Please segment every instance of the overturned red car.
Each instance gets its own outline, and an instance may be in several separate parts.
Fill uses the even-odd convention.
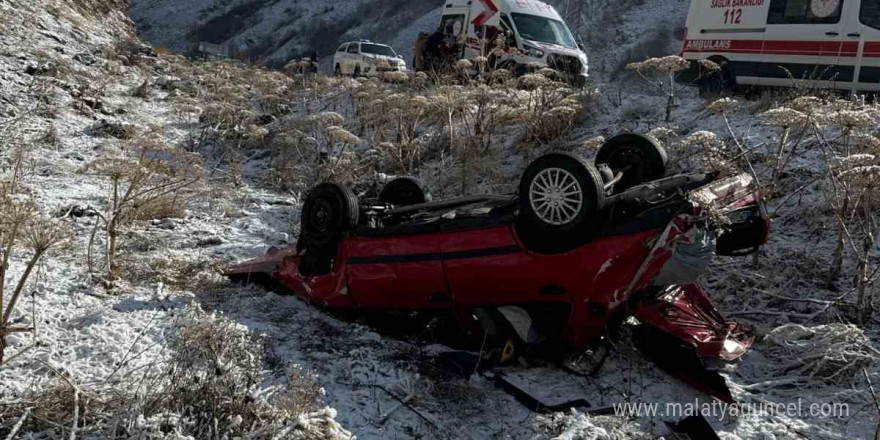
[[[300,240],[288,249],[274,249],[262,258],[229,267],[225,274],[239,281],[267,277],[309,301],[331,309],[449,311],[477,338],[507,329],[524,345],[553,341],[579,350],[600,337],[608,324],[629,316],[695,352],[706,364],[735,360],[748,350],[754,340],[751,329],[722,318],[697,280],[713,255],[749,255],[766,242],[769,224],[749,174],[720,179],[712,174],[697,173],[666,176],[666,152],[650,138],[626,133],[606,142],[593,163],[567,153],[550,153],[534,160],[522,175],[517,195],[483,195],[433,202],[418,180],[403,177],[389,182],[377,197],[359,200],[346,186],[324,183],[311,190],[303,206]]]

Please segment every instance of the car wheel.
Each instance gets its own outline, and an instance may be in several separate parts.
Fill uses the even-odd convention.
[[[302,239],[305,243],[306,248],[322,248],[332,246],[345,233],[355,228],[358,223],[359,208],[356,196],[348,187],[331,183],[326,183],[317,186],[309,192],[302,209],[301,218]]]
[[[361,76],[361,68],[360,66],[356,66],[353,73],[353,76],[356,78]]]
[[[379,202],[393,205],[397,207],[407,206],[429,202],[433,199],[421,181],[412,177],[400,177],[394,179],[384,186],[379,196]]]
[[[338,63],[335,67],[334,71],[334,75],[338,77],[342,75],[341,67]]]
[[[593,214],[604,207],[604,184],[596,168],[591,164],[577,156],[565,153],[552,153],[540,157],[530,164],[522,176],[519,189],[521,215],[527,223],[542,231],[550,233],[566,233],[578,230],[588,223]]]
[[[640,184],[659,179],[666,175],[667,153],[658,143],[648,137],[636,134],[621,134],[607,141],[598,152],[595,162],[598,166],[606,165],[611,169],[613,177],[623,173],[620,179],[614,186],[615,192],[619,193]]]

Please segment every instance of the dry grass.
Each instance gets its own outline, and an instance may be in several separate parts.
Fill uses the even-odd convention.
[[[835,385],[849,385],[861,382],[862,370],[880,359],[880,353],[861,329],[853,325],[835,324],[809,327],[793,324],[789,324],[772,330],[766,337],[767,345],[766,352],[775,359],[789,361],[776,366],[779,371],[778,376],[789,382],[814,383],[825,383]]]
[[[7,335],[30,332],[34,323],[19,326],[13,318],[19,300],[34,270],[49,251],[67,244],[72,235],[69,226],[45,214],[32,198],[30,192],[21,183],[22,166],[26,158],[26,151],[20,150],[13,157],[14,162],[11,181],[0,181],[0,365],[4,360]],[[8,277],[13,255],[22,252],[26,255],[20,273],[13,277]]]
[[[92,134],[98,137],[114,138],[121,140],[133,140],[137,135],[137,129],[132,125],[102,120],[92,127]]]
[[[226,281],[221,274],[221,264],[217,261],[207,257],[172,254],[163,254],[151,257],[133,256],[124,256],[119,261],[119,271],[120,277],[130,282],[139,284],[160,282],[169,288],[185,291],[195,291],[210,290]]]
[[[288,383],[273,390],[279,396],[277,406],[254,396],[257,389],[263,387],[263,358],[265,341],[242,326],[224,317],[194,310],[183,318],[179,330],[166,342],[173,353],[166,361],[155,360],[152,367],[117,376],[129,378],[109,389],[107,384],[78,385],[75,377],[64,377],[52,385],[35,391],[19,405],[8,405],[0,415],[0,419],[17,420],[30,411],[24,430],[68,436],[71,426],[76,426],[79,436],[139,438],[150,440],[166,439],[169,433],[197,438],[249,438],[257,440],[291,440],[348,439],[352,436],[333,420],[333,410],[317,410],[321,392],[315,376],[295,366],[291,370]]]
[[[111,281],[116,278],[116,261],[120,229],[135,219],[173,213],[181,207],[179,196],[204,179],[200,157],[166,144],[161,136],[155,133],[151,136],[139,139],[131,143],[122,151],[114,155],[108,154],[93,161],[84,168],[84,173],[106,178],[108,201],[102,212],[95,212],[100,221],[96,223],[88,244],[87,259],[89,273],[96,276],[100,273],[105,274],[104,282]],[[95,240],[99,229],[107,235],[107,245],[103,267],[98,269],[93,253]]]
[[[303,370],[300,366],[294,364],[288,376],[288,381],[285,391],[279,400],[278,407],[290,414],[304,414],[312,412],[318,409],[316,405],[323,394],[323,390],[317,380],[317,376],[313,373]]]
[[[141,221],[160,220],[168,218],[186,218],[191,195],[184,191],[172,193],[159,196],[145,204],[135,205],[132,206],[133,211],[131,217],[131,221]]]

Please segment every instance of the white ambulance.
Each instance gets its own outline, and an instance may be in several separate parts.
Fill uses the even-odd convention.
[[[443,10],[440,28],[462,43],[462,58],[471,59],[487,54],[480,40],[493,40],[499,31],[510,36],[506,40],[507,51],[492,62],[507,65],[522,73],[526,66],[533,63],[550,67],[561,72],[575,83],[584,84],[588,76],[588,60],[582,46],[576,40],[558,12],[553,6],[536,0],[494,0],[495,5],[500,3],[500,15],[499,26],[490,26],[476,25],[472,22],[478,17],[474,12],[474,4],[483,0],[447,0]]]
[[[692,0],[688,18],[682,53],[683,57],[690,60],[709,59],[722,65],[722,72],[698,80],[702,89],[716,91],[733,88],[737,85],[782,86],[790,87],[800,84],[811,87],[859,91],[880,91],[880,0]]]

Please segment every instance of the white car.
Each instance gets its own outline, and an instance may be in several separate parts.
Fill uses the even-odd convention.
[[[368,41],[347,42],[341,45],[334,56],[334,74],[339,75],[368,76],[377,76],[380,72],[393,71],[407,71],[406,62],[389,46]]]

